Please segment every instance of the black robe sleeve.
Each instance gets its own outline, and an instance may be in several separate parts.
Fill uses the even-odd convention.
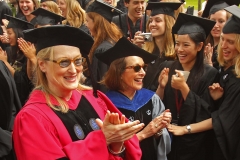
[[[25,60],[23,64],[22,69],[20,70],[15,71],[14,75],[14,79],[16,84],[17,90],[21,103],[22,107],[24,105],[28,98],[31,91],[32,91],[33,87],[34,87],[32,83],[29,79],[27,73],[27,60]]]
[[[225,159],[230,160],[236,160],[240,159],[240,124],[240,109],[239,105],[240,91],[240,79],[235,77],[237,76],[229,72],[228,74],[224,74],[228,77],[223,81],[225,81],[223,100],[218,110],[212,113],[213,128],[216,135],[217,140]],[[223,82],[219,84],[224,85]],[[224,76],[223,77],[220,78],[224,78]]]
[[[0,94],[0,99],[1,103],[0,108],[0,159],[3,160],[10,158],[12,155],[10,154],[12,149],[12,133],[11,133],[13,126],[13,122],[17,113],[20,109],[21,105],[20,106],[20,101],[18,97],[15,84],[12,76],[10,72],[2,61],[0,61],[0,89],[1,87]]]
[[[93,76],[95,81],[96,80],[98,82],[97,85],[97,90],[99,90],[105,93],[106,93],[107,89],[105,86],[99,83],[100,82],[107,71],[109,67],[104,63],[98,60],[95,56],[96,53],[101,53],[109,49],[114,45],[107,41],[105,41],[101,43],[95,51],[94,54],[91,66],[92,68]],[[91,79],[90,81],[90,77],[87,77],[86,81],[89,86]]]

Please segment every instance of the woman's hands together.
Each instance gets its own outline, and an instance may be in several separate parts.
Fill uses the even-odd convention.
[[[137,120],[132,122],[125,123],[125,116],[123,116],[119,117],[119,114],[115,113],[110,113],[110,111],[107,111],[107,113],[105,116],[104,120],[102,122],[100,119],[96,119],[97,124],[98,124],[102,131],[105,136],[107,145],[111,145],[112,150],[121,150],[121,149],[123,142],[131,138],[144,127],[144,124]]]

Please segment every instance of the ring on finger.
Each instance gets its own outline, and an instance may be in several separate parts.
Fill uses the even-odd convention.
[[[155,124],[155,128],[158,128],[158,126],[159,125]]]

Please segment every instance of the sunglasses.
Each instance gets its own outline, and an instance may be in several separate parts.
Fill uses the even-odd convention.
[[[136,64],[138,65],[132,66],[128,66],[124,68],[127,69],[132,69],[136,72],[139,72],[141,69],[142,67],[145,72],[147,71],[147,64],[141,65],[143,66]]]
[[[61,58],[57,60],[52,60],[48,58],[47,58],[43,60],[50,61],[56,63],[61,67],[63,68],[67,67],[73,62],[76,67],[81,66],[83,62],[83,58],[78,56],[79,57],[75,57],[74,59],[65,58]]]

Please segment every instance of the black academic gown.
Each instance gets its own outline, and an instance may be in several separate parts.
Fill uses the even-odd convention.
[[[129,38],[133,39],[136,32],[139,31],[145,32],[144,29],[144,24],[147,22],[148,18],[147,16],[146,22],[144,19],[145,15],[141,16],[143,17],[137,20],[135,25],[133,25],[133,23],[129,17],[128,17],[127,13],[123,13],[125,14],[121,14],[121,25],[120,22],[119,16],[117,16],[113,17],[112,22],[116,24],[121,30],[124,36],[127,37],[131,37]]]
[[[33,24],[35,26],[37,23],[36,17],[34,17],[29,23]],[[27,21],[26,17],[25,16],[22,16],[18,18],[21,19],[25,21]]]
[[[0,1],[0,25],[3,25],[2,20],[3,19],[7,19],[5,15],[3,14],[6,14],[12,16],[12,10],[11,9],[5,1],[3,0],[4,1]]]
[[[213,160],[239,160],[240,158],[240,109],[239,105],[240,91],[240,79],[235,77],[237,76],[234,73],[234,66],[233,66],[224,71],[222,71],[220,78],[220,85],[223,87],[224,91],[224,96],[223,94],[221,105],[220,105],[218,110],[212,113],[212,117],[213,129],[216,135],[216,137],[220,151],[220,153],[217,152],[216,158]],[[223,155],[222,157],[218,156],[218,155]]]
[[[160,58],[159,54],[161,52],[157,49],[155,49],[152,54],[157,55],[158,57],[157,59],[149,63],[148,66],[146,73],[146,75],[143,80],[143,85],[144,83],[143,87],[153,91],[155,92],[157,90],[158,86],[158,78],[161,71],[159,69],[160,65],[165,61],[170,61],[175,59],[170,57],[165,57],[165,56],[164,52]]]
[[[17,57],[16,61],[14,62],[13,66],[15,69],[14,78],[17,89],[17,90],[21,103],[22,107],[24,105],[28,98],[30,93],[34,87],[32,83],[28,77],[27,72],[27,59],[24,55],[20,55],[22,56]],[[16,62],[17,60],[17,64]]]
[[[215,67],[218,71],[220,68],[218,61],[217,62],[218,52],[217,51],[218,45],[214,47],[213,50],[212,61],[214,69]]]
[[[113,44],[108,41],[103,41],[97,48],[94,53],[93,56],[92,64],[91,65],[92,69],[92,73],[95,81],[100,82],[107,71],[109,67],[104,63],[100,61],[96,58],[95,54],[104,52],[114,46],[113,45]],[[105,86],[98,83],[97,84],[97,90],[99,90],[105,93],[106,93],[107,89]],[[88,76],[85,82],[86,85],[92,85],[91,78]]]
[[[0,160],[13,160],[12,147],[12,134],[13,124],[15,117],[21,106],[19,98],[17,93],[15,84],[11,74],[5,65],[1,60],[0,62],[0,89],[1,87],[0,94],[0,99],[1,103],[0,108]]]
[[[175,69],[184,70],[178,60],[173,62],[168,61],[162,64],[161,68],[165,67],[170,68],[169,75],[169,80],[165,88],[164,93],[164,97],[163,102],[166,108],[171,110],[172,116],[172,123],[175,123],[181,126],[187,125],[202,121],[211,117],[211,112],[213,109],[214,103],[211,97],[210,98],[208,87],[218,79],[218,71],[214,68],[208,65],[204,65],[204,71],[198,85],[193,87],[195,87],[195,92],[190,87],[190,91],[185,101],[183,101],[181,93],[179,90],[176,90],[171,87],[171,78],[174,73],[175,75]],[[181,136],[172,136],[172,148],[170,153],[167,158],[170,160],[204,160],[208,159],[210,160],[212,155],[213,139],[212,131],[205,132],[194,134],[189,134]],[[180,104],[182,98],[182,105],[178,114],[177,109],[177,100]]]

